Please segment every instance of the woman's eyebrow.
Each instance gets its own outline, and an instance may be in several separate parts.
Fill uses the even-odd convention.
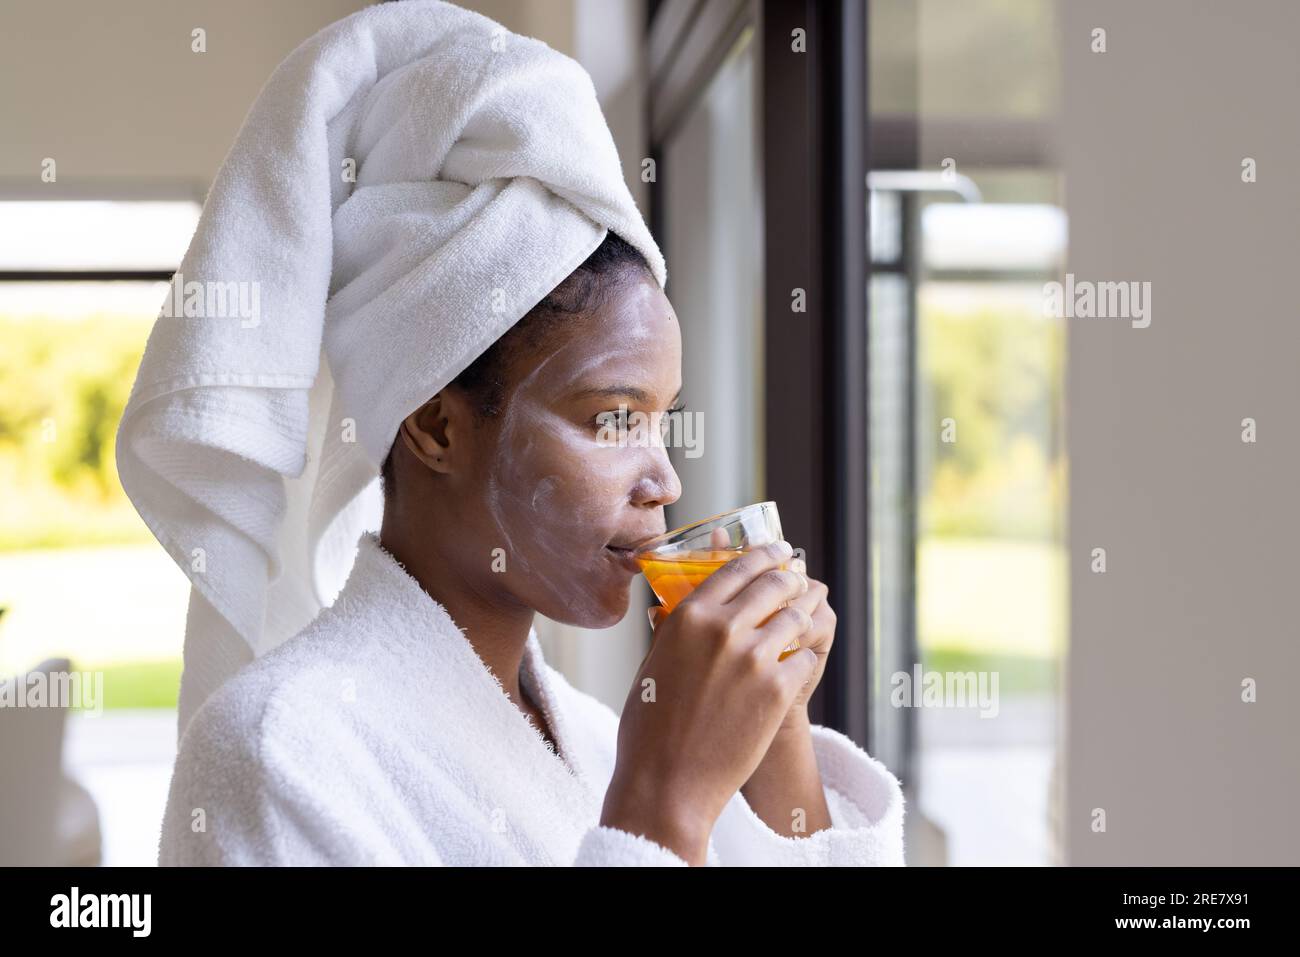
[[[635,386],[623,384],[617,384],[603,387],[582,389],[574,393],[574,398],[625,396],[644,404],[649,403],[649,396],[645,391]],[[680,397],[683,388],[679,388],[671,403],[675,404]]]

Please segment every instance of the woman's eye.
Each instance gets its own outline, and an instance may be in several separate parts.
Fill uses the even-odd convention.
[[[596,423],[597,428],[613,428],[626,429],[627,425],[627,414],[626,410],[612,410],[600,413],[596,417]]]
[[[660,433],[666,437],[672,427],[672,420],[685,410],[685,403],[678,403],[661,415],[623,409],[605,411],[596,415],[594,425],[598,431],[616,430],[623,434],[629,434],[637,430],[652,428],[654,420],[658,418]]]
[[[685,408],[685,403],[679,403],[668,409],[665,414],[661,417],[660,424],[660,428],[661,436],[666,440],[671,433],[673,428],[673,423],[676,418]]]

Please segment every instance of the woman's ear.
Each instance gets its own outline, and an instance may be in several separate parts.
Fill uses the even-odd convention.
[[[451,437],[454,429],[443,408],[443,395],[439,393],[403,420],[400,431],[407,448],[422,462],[433,471],[446,474],[450,471],[452,447]]]

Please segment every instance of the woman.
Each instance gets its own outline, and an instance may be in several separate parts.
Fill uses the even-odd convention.
[[[178,562],[201,540],[222,556],[195,574],[185,673],[207,689],[183,729],[160,842],[160,864],[902,864],[902,799],[897,780],[844,735],[809,723],[807,705],[831,646],[835,622],[823,584],[777,568],[790,551],[765,547],[726,564],[661,621],[619,717],[545,664],[532,623],[535,613],[584,627],[609,627],[627,613],[631,546],[664,530],[664,509],[681,491],[661,441],[608,443],[608,414],[622,406],[661,421],[681,392],[681,340],[658,252],[624,188],[615,155],[585,148],[575,130],[599,114],[587,81],[558,103],[537,82],[539,68],[573,80],[573,62],[520,37],[504,59],[476,44],[501,28],[444,3],[371,7],[283,64],[267,95],[310,100],[328,77],[354,76],[353,51],[379,49],[377,76],[302,123],[345,149],[364,146],[357,189],[332,207],[333,266],[321,335],[329,375],[311,381],[307,421],[295,423],[288,376],[195,382],[210,343],[160,338],[147,380],[185,384],[169,392],[138,382],[118,439],[124,486]],[[403,111],[427,99],[402,86],[432,75],[460,97],[437,164],[437,208],[409,168],[395,182],[365,180],[369,170],[392,170],[380,144],[400,137]],[[349,528],[345,477],[374,478],[383,468],[382,526],[354,537],[345,580],[332,603],[285,639],[283,601],[321,586],[319,541]],[[288,456],[263,451],[277,436],[302,434],[308,462],[285,498],[241,490]],[[240,179],[220,174],[185,264],[211,275],[224,197]],[[520,310],[489,311],[478,297],[560,274]],[[230,563],[249,540],[265,549],[266,568],[259,595],[234,586],[249,567]],[[419,285],[425,276],[471,290],[466,307],[441,313]],[[475,58],[471,91],[450,83],[437,44]],[[254,441],[231,435],[235,411],[267,424]],[[201,483],[175,464],[180,451],[210,457]],[[422,353],[457,342],[453,376]],[[283,247],[295,230],[282,214],[261,224]],[[192,517],[160,490],[164,482],[206,508]],[[507,183],[500,174],[524,154],[545,158]],[[308,529],[305,574],[294,560],[304,512]],[[511,230],[482,227],[466,210],[511,223]],[[237,231],[226,256],[247,256],[248,235]],[[457,143],[490,171],[476,180]],[[330,424],[355,425],[357,441],[332,436]],[[223,172],[254,160],[237,145]],[[264,352],[242,340],[244,369]],[[528,224],[545,224],[526,253]],[[804,650],[777,660],[795,636]]]

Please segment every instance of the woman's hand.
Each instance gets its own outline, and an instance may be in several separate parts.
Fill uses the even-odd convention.
[[[823,582],[807,577],[805,564],[802,559],[792,559],[791,569],[804,576],[808,589],[798,598],[791,602],[792,606],[802,610],[811,617],[812,626],[798,638],[802,647],[810,649],[817,655],[816,663],[806,684],[801,688],[783,722],[781,731],[806,727],[809,723],[807,710],[808,702],[819,684],[834,638],[837,617],[827,600],[828,588]]]
[[[658,623],[652,644],[626,702],[619,725],[616,763],[600,823],[649,837],[693,863],[704,863],[712,826],[729,800],[753,775],[820,662],[815,650],[801,649],[779,661],[782,650],[795,638],[802,640],[816,622],[795,600],[805,595],[803,575],[778,568],[791,557],[784,542],[750,551],[720,567]]]
[[[806,576],[806,565],[802,559],[794,558],[789,563],[791,570],[803,576],[807,584],[804,594],[791,602],[794,607],[801,609],[810,616],[812,623],[809,629],[798,637],[801,646],[812,650],[817,656],[816,664],[807,682],[796,696],[781,726],[782,731],[805,727],[808,723],[807,705],[820,682],[834,638],[837,617],[827,600],[828,588],[823,582]],[[667,615],[663,606],[653,605],[647,611],[652,630],[658,627],[658,622]]]

